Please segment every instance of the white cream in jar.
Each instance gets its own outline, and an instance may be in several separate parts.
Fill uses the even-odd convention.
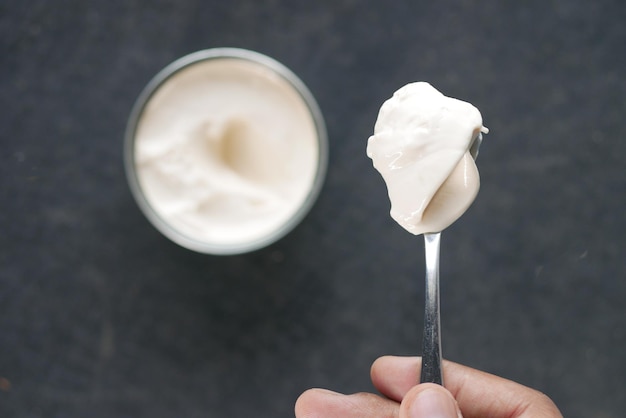
[[[481,115],[477,108],[466,102],[445,96],[425,81],[405,85],[381,106],[374,130],[374,134],[368,139],[367,154],[373,161],[374,167],[379,171],[386,183],[391,204],[391,217],[409,232],[416,234],[440,232],[459,218],[473,202],[479,189],[479,173],[469,150],[474,139],[481,133],[487,133],[488,129],[483,126]]]
[[[315,200],[325,173],[326,161],[326,133],[320,111],[311,94],[296,76],[277,62],[263,55],[245,50],[223,48],[200,52],[184,58],[165,69],[139,101],[127,137],[127,165],[131,186],[144,212],[161,232],[185,247],[206,253],[225,254],[245,252],[267,245],[291,230],[302,218]]]

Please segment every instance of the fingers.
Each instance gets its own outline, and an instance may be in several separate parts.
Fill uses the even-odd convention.
[[[421,366],[421,357],[407,357],[383,356],[374,361],[371,367],[370,373],[372,382],[379,392],[390,399],[400,402],[411,388],[418,384]]]
[[[351,395],[345,395],[322,389],[310,389],[303,393],[296,402],[295,409],[296,418],[398,418],[399,405],[394,402],[369,393],[359,393]]]
[[[558,409],[550,399],[541,393],[506,379],[451,362],[445,360],[443,365],[444,377],[444,384],[456,399],[465,418],[482,417],[486,416],[493,417],[524,418],[557,418],[562,417]],[[377,359],[372,366],[371,373],[372,380],[377,389],[384,395],[399,403],[418,382],[421,363],[421,359],[413,357],[397,357],[388,356]]]
[[[301,395],[296,404],[296,418],[303,418],[404,418],[418,418],[435,416],[453,418],[459,416],[459,407],[465,418],[563,418],[558,409],[550,399],[539,392],[503,378],[447,361],[443,364],[445,388],[431,384],[418,384],[421,359],[414,357],[396,357],[386,356],[375,361],[371,370],[372,381],[379,391],[390,399],[384,399],[376,395],[363,393],[352,395],[344,395],[321,389],[312,389]]]

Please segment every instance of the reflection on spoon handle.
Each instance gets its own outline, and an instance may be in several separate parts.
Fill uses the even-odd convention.
[[[426,277],[425,298],[425,310],[422,355],[422,363],[420,383],[434,383],[443,385],[443,381],[441,363],[442,359],[440,325],[440,317],[439,274],[439,264],[440,242],[441,232],[437,233],[424,233],[425,247]]]

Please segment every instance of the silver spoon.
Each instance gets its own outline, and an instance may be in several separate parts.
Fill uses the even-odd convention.
[[[422,364],[420,379],[420,383],[435,383],[443,386],[442,365],[441,367],[442,357],[440,323],[440,307],[439,274],[440,244],[441,232],[434,233],[424,233],[424,239],[425,243],[424,247],[425,251],[426,275],[424,329],[423,333]],[[482,142],[482,133],[479,133],[473,141],[470,147],[469,151],[475,161],[478,155],[479,148]]]

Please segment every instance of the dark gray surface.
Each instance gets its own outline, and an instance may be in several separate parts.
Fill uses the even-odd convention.
[[[482,190],[468,214],[444,233],[442,245],[442,304],[444,357],[516,380],[548,393],[568,417],[620,418],[626,408],[625,216],[626,157],[626,7],[621,0],[492,2],[224,1],[5,1],[0,4],[0,201],[0,417],[289,417],[298,394],[314,385],[346,392],[370,390],[368,367],[379,354],[419,354],[423,299],[422,242],[390,221],[384,184],[363,152],[381,102],[408,81],[427,80],[445,93],[475,103],[491,131],[481,149]],[[122,138],[129,109],[146,82],[167,63],[194,50],[231,45],[264,52],[293,69],[316,95],[328,123],[331,157],[328,178],[318,202],[302,225],[271,248],[236,257],[213,257],[185,251],[163,238],[142,217],[127,188],[122,166]]]

